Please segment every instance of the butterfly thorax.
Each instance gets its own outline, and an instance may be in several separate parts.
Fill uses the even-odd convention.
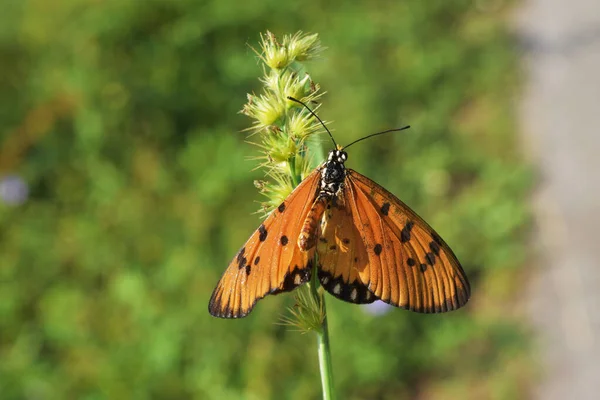
[[[318,195],[331,198],[337,195],[345,179],[346,171],[344,164],[347,159],[347,153],[341,150],[333,150],[329,152],[328,159],[321,172],[320,193]]]

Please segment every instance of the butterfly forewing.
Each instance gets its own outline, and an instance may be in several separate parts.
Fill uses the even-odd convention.
[[[359,270],[359,277],[377,297],[384,301],[397,306],[415,311],[428,313],[454,310],[464,305],[470,296],[469,283],[459,262],[449,247],[430,226],[407,206],[392,194],[371,180],[352,170],[347,170],[343,196],[349,203],[349,208],[355,227],[360,234],[365,247],[369,266]]]
[[[320,171],[316,169],[288,196],[284,202],[270,214],[240,250],[227,268],[212,295],[209,305],[209,312],[214,316],[226,318],[237,318],[245,316],[249,313],[257,301],[266,295],[289,291],[309,280],[312,269],[312,262],[315,250],[301,251],[296,244],[304,222],[318,191]]]

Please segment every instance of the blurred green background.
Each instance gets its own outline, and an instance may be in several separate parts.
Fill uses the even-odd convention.
[[[277,323],[293,296],[272,296],[260,302],[249,318],[233,321],[211,318],[206,310],[211,291],[232,257],[260,221],[255,213],[261,198],[252,183],[263,175],[248,158],[258,154],[240,132],[252,122],[239,113],[248,92],[260,90],[261,65],[247,44],[257,47],[260,33],[268,29],[279,36],[299,30],[319,34],[326,49],[322,59],[306,65],[312,77],[327,92],[319,114],[330,122],[338,142],[345,143],[367,134],[411,123],[411,131],[377,137],[352,148],[348,164],[396,194],[431,223],[452,247],[472,280],[473,296],[466,309],[443,315],[420,315],[397,309],[385,313],[328,299],[335,381],[340,399],[512,399],[526,397],[533,375],[528,356],[530,340],[518,302],[520,267],[527,258],[524,237],[529,217],[525,199],[533,179],[516,148],[514,103],[520,91],[515,48],[507,29],[507,3],[463,0],[345,2],[341,1],[231,1],[11,0],[0,3],[0,395],[1,399],[318,399],[320,392],[315,337],[292,332]]]

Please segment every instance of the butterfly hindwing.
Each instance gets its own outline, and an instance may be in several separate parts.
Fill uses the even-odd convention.
[[[335,197],[328,205],[323,217],[321,228],[321,234],[318,240],[317,247],[319,263],[319,276],[322,286],[332,295],[348,302],[362,304],[371,303],[377,299],[361,279],[360,272],[367,266],[369,262],[365,246],[360,233],[354,224],[351,213],[343,197]]]
[[[214,316],[225,318],[237,318],[247,316],[257,301],[266,295],[289,291],[310,280],[315,249],[302,252],[296,244],[304,222],[318,191],[320,171],[316,169],[300,183],[298,187],[290,194],[280,206],[273,211],[253,234],[236,255],[224,273],[213,293],[209,305],[209,312]]]
[[[410,310],[427,313],[450,311],[461,307],[466,303],[470,295],[470,287],[464,271],[450,248],[428,224],[413,211],[392,194],[371,180],[356,172],[348,169],[342,196],[348,204],[346,208],[351,216],[356,230],[360,233],[369,264],[357,270],[360,281],[365,283],[374,295],[387,303]]]

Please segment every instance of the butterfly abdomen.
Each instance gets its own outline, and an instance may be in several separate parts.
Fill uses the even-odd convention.
[[[298,238],[298,246],[302,251],[306,251],[315,246],[318,238],[317,232],[323,215],[329,202],[329,198],[323,195],[319,195],[313,204],[305,220],[300,234]]]

